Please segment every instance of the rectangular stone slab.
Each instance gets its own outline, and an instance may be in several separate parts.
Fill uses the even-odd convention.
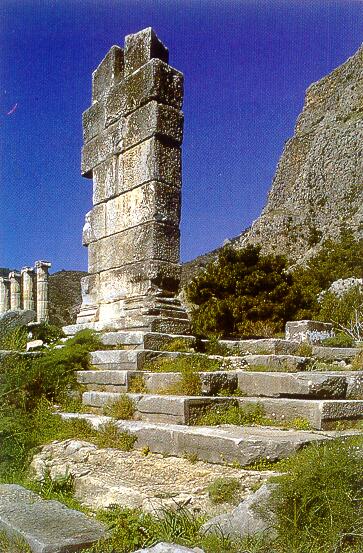
[[[306,445],[313,442],[321,442],[341,436],[351,435],[351,432],[338,432],[326,431],[322,432],[302,431],[290,431],[260,427],[237,427],[233,426],[217,427],[193,427],[161,423],[153,423],[141,421],[117,421],[116,424],[120,432],[128,431],[138,438],[135,447],[142,450],[146,446],[153,452],[168,454],[182,457],[186,454],[195,454],[198,459],[208,462],[221,464],[238,462],[243,466],[265,457],[272,461],[287,457]],[[85,414],[62,414],[62,418],[79,418],[89,421],[96,429],[111,419],[109,417]]]
[[[36,494],[20,486],[3,484],[0,487],[0,529],[10,536],[17,536],[23,538],[29,545],[33,553],[67,553],[79,551],[106,536],[106,530],[103,524],[78,511],[72,510],[57,501],[43,500]]]
[[[347,382],[343,375],[336,375],[313,373],[285,373],[263,372],[252,372],[238,371],[238,388],[248,396],[282,397],[319,398],[345,398],[347,387]]]

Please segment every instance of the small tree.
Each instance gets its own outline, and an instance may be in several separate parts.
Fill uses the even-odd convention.
[[[220,253],[217,261],[210,263],[205,270],[196,276],[187,287],[187,298],[196,306],[192,313],[192,322],[195,332],[202,335],[217,334],[225,336],[240,334],[246,335],[269,334],[282,330],[285,322],[293,317],[303,300],[300,290],[294,285],[293,276],[286,271],[286,261],[284,257],[271,255],[262,255],[258,246],[249,246],[239,251],[227,245]]]

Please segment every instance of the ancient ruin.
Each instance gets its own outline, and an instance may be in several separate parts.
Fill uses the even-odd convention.
[[[49,318],[49,309],[48,286],[49,269],[51,266],[51,262],[39,260],[35,262],[34,267],[23,267],[20,272],[14,271],[3,272],[0,278],[0,315],[9,311],[29,310],[36,311],[36,316],[37,322],[47,322]]]
[[[83,234],[83,244],[88,247],[88,275],[82,281],[82,306],[76,322],[100,330],[104,328],[131,329],[184,333],[188,331],[189,325],[187,315],[176,296],[180,280],[179,249],[179,232],[181,189],[181,148],[183,128],[183,115],[181,111],[183,96],[183,75],[168,64],[168,51],[150,27],[125,38],[125,49],[113,46],[92,75],[92,105],[83,115],[84,145],[82,155],[82,175],[93,180],[93,209],[87,214]]]

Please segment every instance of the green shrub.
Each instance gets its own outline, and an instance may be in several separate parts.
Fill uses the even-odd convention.
[[[208,486],[208,495],[212,503],[216,504],[225,503],[225,502],[235,504],[240,501],[240,493],[241,487],[240,480],[236,478],[225,478],[221,477],[223,478],[218,478],[212,483]]]
[[[41,323],[36,325],[31,328],[32,340],[41,340],[47,344],[57,343],[60,339],[66,337],[63,331],[60,327],[46,323]]]
[[[359,285],[355,285],[339,296],[330,291],[324,294],[320,304],[319,319],[333,323],[335,327],[344,333],[351,342],[363,339],[363,288]]]
[[[286,462],[287,474],[276,478],[279,484],[273,492],[268,506],[274,513],[277,520],[278,539],[284,550],[293,553],[347,551],[360,551],[363,546],[363,508],[362,499],[363,485],[362,456],[363,440],[361,437],[345,441],[334,441],[317,445],[311,445]]]
[[[135,401],[126,394],[121,394],[117,399],[108,401],[103,408],[103,413],[116,419],[129,420],[133,419],[136,409]]]
[[[145,382],[144,376],[142,375],[132,375],[131,379],[129,382],[128,388],[129,392],[134,393],[147,393],[147,388]]]
[[[2,327],[0,322],[0,350],[19,351],[25,351],[28,338],[28,332],[26,326],[20,326],[13,328]]]
[[[171,340],[163,347],[164,352],[165,351],[174,352],[192,352],[195,350],[190,342],[191,341],[186,340],[182,338],[176,338]]]
[[[227,246],[221,250],[217,261],[211,263],[191,281],[186,290],[188,300],[197,306],[192,313],[192,324],[195,333],[203,335],[215,334],[225,336],[232,336],[237,334],[248,335],[255,334],[254,330],[261,322],[267,324],[273,332],[282,330],[286,321],[291,320],[301,302],[301,293],[294,285],[293,278],[286,270],[286,261],[283,257],[270,255],[264,256],[260,253],[260,247],[250,246],[240,250]]]
[[[85,329],[76,333],[74,337],[68,339],[65,343],[65,347],[71,347],[77,345],[85,346],[88,352],[93,351],[100,349],[104,349],[105,347],[100,340],[99,336],[91,329]]]
[[[306,342],[301,342],[296,351],[296,355],[306,357],[311,357],[313,352],[313,350],[312,345]]]
[[[208,426],[227,424],[243,426],[257,424],[265,424],[266,419],[262,405],[256,404],[248,404],[242,408],[236,405],[231,405],[227,406],[223,405],[216,405],[211,407],[195,421],[195,425]]]
[[[340,333],[335,336],[328,338],[324,339],[321,343],[323,346],[332,347],[348,348],[353,347],[354,343],[352,338],[346,334]]]
[[[159,357],[144,364],[143,370],[154,372],[182,372],[190,370],[197,372],[208,372],[221,370],[223,363],[223,361],[219,359],[211,359],[202,354],[192,354],[188,355],[180,355],[174,358],[168,357]]]
[[[94,442],[98,447],[103,448],[114,448],[119,449],[125,451],[130,451],[133,449],[134,445],[138,438],[128,432],[120,432],[117,426],[114,422],[110,421],[102,425],[99,429]]]

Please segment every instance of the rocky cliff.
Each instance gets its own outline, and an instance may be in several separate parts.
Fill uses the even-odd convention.
[[[303,111],[298,118],[294,135],[286,144],[273,181],[266,206],[258,219],[254,221],[249,232],[240,237],[238,245],[243,246],[248,243],[261,244],[263,251],[286,254],[291,261],[300,261],[318,250],[320,242],[328,237],[338,238],[342,225],[353,230],[355,236],[362,238],[363,233],[363,45],[358,52],[331,73],[307,89]]]

